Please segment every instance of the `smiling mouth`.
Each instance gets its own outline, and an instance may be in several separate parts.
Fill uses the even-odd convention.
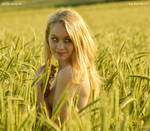
[[[65,54],[67,52],[57,52],[57,54]]]

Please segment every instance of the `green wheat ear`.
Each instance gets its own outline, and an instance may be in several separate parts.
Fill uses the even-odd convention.
[[[41,73],[39,76],[38,74],[38,77],[32,82],[31,87],[34,87],[37,83],[43,76]]]
[[[74,105],[71,116],[67,123],[58,126],[54,121],[57,117],[60,109],[67,99],[67,95],[63,95],[58,102],[53,112],[53,118],[49,118],[48,112],[45,106],[41,107],[41,110],[36,109],[36,88],[33,88],[40,79],[44,78],[44,87],[43,94],[45,91],[49,72],[46,72],[43,77],[42,74],[34,81],[35,70],[40,66],[44,64],[43,52],[44,46],[43,31],[45,24],[45,18],[57,10],[54,7],[48,8],[43,7],[37,11],[34,6],[38,5],[40,7],[44,5],[49,6],[52,2],[48,0],[41,1],[41,0],[36,1],[34,0],[30,1],[24,0],[24,5],[20,6],[22,8],[14,7],[0,7],[0,131],[54,131],[103,131],[150,131],[150,29],[149,23],[150,19],[149,14],[150,10],[149,5],[150,5],[149,1],[119,2],[108,3],[87,5],[75,7],[70,7],[76,10],[85,17],[88,25],[90,25],[97,47],[96,66],[99,74],[105,81],[99,90],[99,94],[98,98],[93,90],[92,100],[85,107],[78,111],[75,109],[78,102],[78,95],[75,99]],[[143,5],[128,5],[131,4],[143,4],[147,3],[147,6]],[[55,58],[53,58],[51,63],[57,63]],[[1,0],[0,4],[7,0]],[[58,0],[52,1],[58,3],[60,1]],[[61,0],[62,3],[67,1],[65,0]],[[31,24],[27,24],[28,19]],[[96,1],[103,1],[101,0],[93,0]],[[31,5],[30,8],[26,5]],[[116,19],[112,20],[113,16]],[[70,1],[74,2],[75,0]]]
[[[43,94],[45,94],[46,88],[47,86],[50,73],[50,67],[47,67],[47,71],[45,75],[43,88]]]

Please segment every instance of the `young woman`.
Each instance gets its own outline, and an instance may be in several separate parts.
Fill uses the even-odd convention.
[[[53,55],[58,62],[58,71],[54,79],[51,84],[47,84],[47,86],[45,94],[42,93],[43,89],[44,77],[36,84],[37,90],[37,103],[40,105],[45,103],[49,112],[50,118],[52,115],[53,108],[59,100],[65,89],[69,89],[69,97],[72,104],[72,102],[74,97],[77,92],[79,93],[78,108],[79,109],[83,108],[88,102],[91,96],[91,92],[93,88],[99,87],[100,80],[94,64],[95,57],[96,53],[95,48],[95,44],[89,32],[85,23],[80,15],[76,11],[69,9],[62,9],[55,12],[48,20],[45,35],[46,42],[44,43],[45,49],[45,64],[37,69],[35,76],[35,80],[41,72],[42,73],[46,72],[47,67],[51,67],[51,71],[50,78],[54,77],[55,69],[56,68],[51,61]],[[67,105],[65,102],[61,109],[59,114],[61,122],[63,122],[68,119]]]

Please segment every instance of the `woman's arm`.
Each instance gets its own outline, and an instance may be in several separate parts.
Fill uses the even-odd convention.
[[[82,109],[85,105],[86,107],[86,105],[88,102],[90,95],[90,90],[91,92],[90,87],[90,86],[87,82],[81,85],[80,86],[79,92],[80,92],[79,96],[78,105],[77,104],[78,108],[78,109]]]
[[[70,103],[73,103],[73,99],[76,92],[78,90],[80,93],[78,104],[78,108],[80,109],[86,105],[88,101],[88,99],[90,95],[90,89],[91,88],[87,87],[86,81],[85,84],[75,84],[71,82],[72,76],[72,67],[69,66],[67,67],[62,71],[58,75],[57,79],[56,90],[54,98],[54,102],[53,104],[55,105],[63,93],[66,88],[67,90],[68,88],[69,92]],[[60,111],[60,115],[59,113],[60,119],[62,123],[68,119],[68,115],[69,115],[67,111],[67,102],[65,102],[65,103],[62,107]]]

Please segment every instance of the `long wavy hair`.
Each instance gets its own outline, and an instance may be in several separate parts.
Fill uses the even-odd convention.
[[[94,41],[91,36],[89,32],[88,28],[86,24],[80,15],[75,11],[71,9],[58,9],[53,15],[48,18],[45,35],[44,51],[45,53],[44,58],[45,56],[45,63],[47,66],[51,66],[51,64],[52,54],[50,50],[48,38],[50,33],[50,28],[52,24],[58,23],[62,23],[65,27],[69,35],[69,36],[73,43],[74,49],[74,51],[72,55],[71,62],[73,70],[73,81],[76,83],[78,83],[87,72],[90,82],[91,89],[96,89],[94,88],[100,87],[100,78],[97,71],[95,66],[96,50]]]

